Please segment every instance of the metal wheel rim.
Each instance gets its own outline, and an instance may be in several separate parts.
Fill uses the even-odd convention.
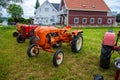
[[[38,52],[38,49],[33,49],[35,48],[33,46],[30,53],[31,53],[31,56],[36,56]],[[33,51],[35,50],[35,52]]]
[[[56,58],[57,60],[57,63],[58,65],[62,63],[63,59],[63,53],[61,51],[57,56]],[[60,59],[58,59],[57,58],[58,57],[60,57]]]
[[[82,45],[82,39],[83,38],[79,37],[76,43],[76,46],[77,50],[81,50],[80,49]]]

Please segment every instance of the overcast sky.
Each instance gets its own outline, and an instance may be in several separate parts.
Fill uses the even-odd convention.
[[[22,5],[24,9],[24,17],[28,17],[27,18],[30,16],[34,16],[34,11],[35,11],[34,7],[36,2],[36,0],[24,0],[23,5]],[[111,10],[112,11],[117,11],[115,12],[120,13],[120,0],[104,0],[108,6]],[[47,0],[51,3],[60,3],[61,0]],[[46,0],[39,0],[40,5]]]

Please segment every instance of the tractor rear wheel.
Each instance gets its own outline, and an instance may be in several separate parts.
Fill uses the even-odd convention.
[[[19,34],[18,32],[13,32],[13,37],[17,37]]]
[[[58,66],[63,62],[64,54],[61,50],[57,50],[54,55],[53,58],[53,65],[57,67]]]
[[[76,37],[75,35],[72,41],[71,46],[72,52],[79,52],[81,50],[83,42],[83,38],[81,33],[79,33]]]
[[[18,43],[22,43],[25,42],[25,38],[21,35],[18,35],[17,37],[17,41]]]
[[[111,46],[102,45],[100,59],[100,67],[105,68],[103,69],[108,69],[110,66],[110,61],[112,48]]]
[[[37,44],[33,44],[29,46],[27,52],[28,56],[30,57],[34,57],[38,56],[39,52],[38,45]]]

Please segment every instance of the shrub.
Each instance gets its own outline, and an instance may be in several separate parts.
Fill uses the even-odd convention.
[[[10,17],[12,18],[8,18],[8,22],[14,22],[14,18]]]

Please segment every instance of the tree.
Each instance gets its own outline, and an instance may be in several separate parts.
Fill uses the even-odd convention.
[[[0,0],[0,5],[5,8],[7,7],[10,1],[17,3],[19,2],[23,3],[23,0]]]
[[[21,6],[19,5],[14,4],[10,4],[7,9],[8,13],[12,14],[11,15],[14,19],[15,20],[19,18],[23,15],[23,10]]]
[[[39,1],[37,0],[36,2],[35,9],[37,9],[40,5]]]
[[[120,23],[120,13],[118,14],[117,14],[116,18],[116,22]]]

